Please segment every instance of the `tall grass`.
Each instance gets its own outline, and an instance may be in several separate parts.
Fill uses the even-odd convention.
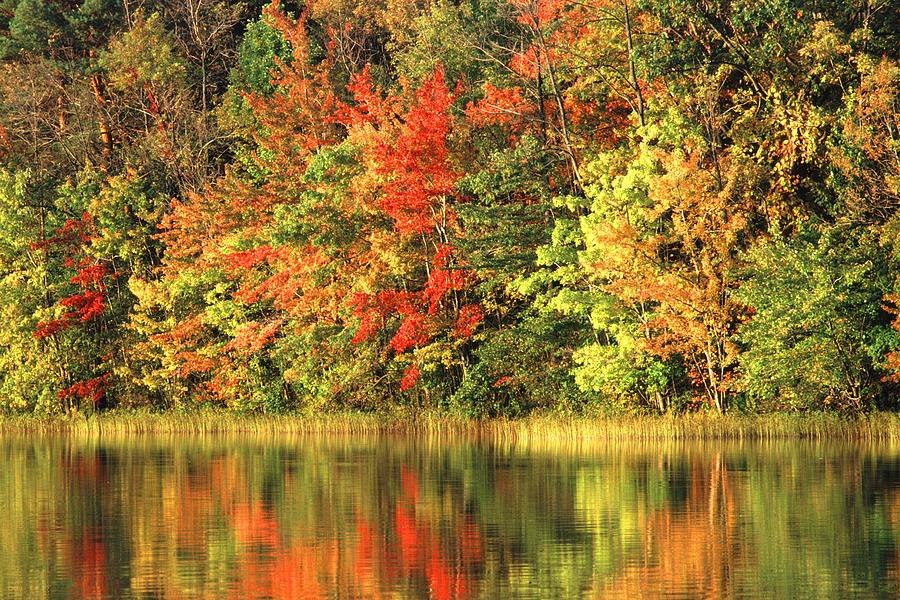
[[[256,415],[219,411],[160,413],[145,411],[115,411],[96,415],[60,417],[8,416],[0,418],[0,434],[76,434],[96,436],[167,434],[186,436],[223,434],[384,435],[394,434],[484,438],[510,442],[562,441],[584,443],[614,439],[710,439],[748,440],[805,439],[828,439],[900,441],[900,413],[875,413],[849,417],[831,413],[752,415],[721,415],[702,413],[673,416],[644,416],[596,417],[544,414],[515,419],[468,419],[435,412],[350,413],[275,415]]]

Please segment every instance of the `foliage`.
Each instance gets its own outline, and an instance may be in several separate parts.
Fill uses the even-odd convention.
[[[753,318],[741,329],[741,340],[748,349],[741,355],[742,383],[752,400],[766,407],[821,408],[831,405],[858,410],[876,400],[884,354],[898,343],[889,326],[889,316],[881,305],[885,292],[890,289],[888,263],[878,248],[857,231],[833,227],[820,232],[806,232],[790,240],[777,239],[757,246],[749,255],[750,272],[737,294],[741,301],[755,308]]]
[[[207,402],[239,410],[439,408],[482,417],[558,409],[648,412],[894,407],[900,368],[895,332],[900,224],[897,17],[888,4],[794,1],[589,0],[582,2],[487,0],[478,3],[330,0],[304,5],[295,2],[146,0],[134,2],[0,0],[0,325],[0,407],[25,412],[61,412],[141,405],[172,408]]]

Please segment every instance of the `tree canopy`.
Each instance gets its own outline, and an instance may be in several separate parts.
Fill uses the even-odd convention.
[[[168,408],[206,403],[259,412],[408,405],[479,415],[518,414],[536,409],[631,411],[868,409],[895,408],[900,371],[900,22],[890,3],[708,0],[506,0],[405,2],[147,0],[143,2],[0,0],[0,336],[0,408],[45,413],[137,406]]]

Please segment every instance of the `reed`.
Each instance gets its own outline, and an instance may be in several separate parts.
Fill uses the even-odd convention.
[[[752,415],[720,415],[709,413],[694,413],[674,416],[595,416],[554,414],[538,414],[516,419],[470,419],[439,412],[327,413],[277,415],[259,415],[210,410],[185,412],[115,411],[100,414],[50,417],[22,416],[0,416],[0,434],[78,434],[95,436],[142,435],[292,434],[315,435],[418,435],[483,438],[511,442],[561,441],[583,443],[612,439],[728,439],[732,440],[830,439],[900,441],[900,414],[881,412],[850,416],[828,413]]]

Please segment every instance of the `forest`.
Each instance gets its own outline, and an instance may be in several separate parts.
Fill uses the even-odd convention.
[[[900,404],[900,9],[888,0],[313,0],[0,0],[0,413],[51,414],[146,407],[162,411],[204,406],[262,413],[410,408],[480,417],[521,415],[536,410],[643,413],[897,410]]]

